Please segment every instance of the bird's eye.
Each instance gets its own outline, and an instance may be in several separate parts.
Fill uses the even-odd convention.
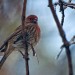
[[[32,18],[29,19],[32,20]]]

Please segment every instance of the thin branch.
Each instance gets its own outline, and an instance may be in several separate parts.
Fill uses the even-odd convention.
[[[73,1],[71,0],[67,1],[70,3]]]
[[[54,4],[56,8],[56,5],[59,5],[60,7],[60,11],[62,14],[61,25],[63,26],[65,14],[64,11],[67,7],[69,7],[73,9],[73,6],[66,6],[65,4],[66,2],[62,1],[64,0],[58,0],[60,1]],[[67,3],[69,3],[70,4],[72,0],[69,0]]]
[[[61,50],[57,56],[57,60],[58,59],[60,55],[63,50],[63,48],[61,48]]]
[[[29,62],[27,61],[29,61],[28,48],[28,44],[26,40],[27,34],[28,33],[24,31],[27,31],[23,28],[26,28],[24,27],[25,25],[26,13],[26,6],[27,0],[24,0],[23,6],[22,17],[22,30],[23,42],[25,49],[25,58],[26,70],[26,75],[29,75]]]
[[[74,3],[62,1],[64,6],[63,6],[65,10],[67,7],[74,9],[75,9],[75,4]],[[54,4],[55,6],[59,5],[60,7],[60,3],[59,2],[55,2]]]
[[[60,11],[62,14],[61,25],[63,26],[65,14],[64,16],[64,5],[62,0],[59,0],[60,6]]]
[[[67,4],[68,3],[71,3],[72,1],[73,0],[68,0]],[[68,8],[66,7],[68,6],[64,6],[64,9]]]
[[[66,38],[65,32],[64,31],[60,23],[58,18],[54,9],[54,7],[52,3],[52,0],[47,0],[49,1],[49,5],[52,13],[55,21],[60,35],[64,44],[64,46],[66,50],[67,57],[68,61],[69,75],[73,75],[73,69],[72,64],[71,53],[69,47],[70,44],[69,43]]]

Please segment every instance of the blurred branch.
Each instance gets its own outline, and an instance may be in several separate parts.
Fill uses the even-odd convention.
[[[72,0],[67,1],[70,3],[71,3]]]
[[[25,51],[25,55],[23,55],[24,59],[25,59],[26,69],[26,75],[29,75],[29,62],[27,61],[29,61],[28,48],[28,44],[26,40],[27,35],[27,31],[26,33],[24,27],[25,29],[24,25],[25,26],[26,12],[26,6],[27,0],[24,0],[23,6],[22,17],[22,30],[23,42],[25,49],[24,47]]]
[[[68,3],[71,3],[72,1],[73,0],[68,0],[67,4]],[[64,6],[64,9],[68,8],[66,7],[68,6]]]
[[[75,9],[75,4],[74,3],[62,1],[63,3],[64,9],[66,9],[68,7],[74,9]],[[59,5],[60,7],[60,3],[59,2],[55,2],[54,4],[55,6]]]
[[[64,16],[64,9],[62,0],[59,0],[60,6],[60,11],[62,14],[61,25],[63,26],[65,14]]]
[[[72,0],[70,0],[67,2],[66,2],[62,0],[58,0],[58,2],[54,3],[55,6],[59,5],[60,7],[60,11],[62,14],[61,25],[63,26],[65,14],[64,15],[64,10],[68,7],[72,8],[73,10],[75,7],[73,6],[68,6],[69,3],[70,5]]]
[[[58,30],[63,42],[64,46],[66,50],[67,57],[68,61],[69,75],[73,75],[73,69],[72,64],[71,53],[69,47],[70,45],[66,38],[65,32],[64,31],[60,23],[58,18],[54,9],[54,7],[52,3],[52,0],[48,0],[49,4],[48,6],[50,7],[52,13],[57,26]]]

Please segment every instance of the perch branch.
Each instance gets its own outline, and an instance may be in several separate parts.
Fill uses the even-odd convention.
[[[26,6],[27,0],[24,0],[23,6],[22,17],[22,32],[23,40],[23,44],[25,48],[24,47],[25,51],[25,58],[26,70],[26,75],[29,75],[29,62],[27,61],[29,61],[28,48],[28,44],[26,40],[27,34],[24,29],[25,27],[24,28],[25,24],[26,14]],[[23,54],[23,56],[24,56],[24,55]]]
[[[73,69],[72,64],[71,53],[69,47],[70,45],[66,38],[65,32],[64,31],[60,23],[58,18],[54,9],[54,7],[52,3],[52,0],[48,0],[49,2],[49,6],[53,15],[55,21],[60,35],[64,44],[65,50],[66,48],[66,53],[68,61],[69,74],[69,75],[73,75]]]
[[[26,66],[26,75],[29,75],[29,68],[28,59],[29,61],[28,54],[28,44],[25,38],[27,36],[23,33],[25,33],[24,30],[25,26],[24,28],[25,24],[25,20],[26,16],[25,17],[26,11],[26,6],[27,0],[24,0],[23,6],[22,17],[22,29],[18,31],[17,32],[10,35],[4,42],[1,46],[0,48],[0,52],[1,51],[5,50],[3,49],[7,44],[10,39],[12,39],[12,37],[13,37],[18,33],[21,31],[22,31],[23,39],[24,47],[26,47],[25,50],[25,55],[24,55],[20,52],[25,58]]]

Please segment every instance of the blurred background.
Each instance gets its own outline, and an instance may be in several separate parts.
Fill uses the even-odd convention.
[[[62,44],[62,41],[59,35],[58,28],[57,30],[56,24],[54,20],[51,12],[48,6],[48,0],[27,0],[27,5],[26,16],[30,15],[31,14],[37,15],[38,17],[38,22],[41,29],[41,37],[40,41],[36,47],[35,48],[39,62],[39,64],[36,57],[33,57],[31,50],[30,53],[29,51],[30,57],[29,65],[30,71],[30,75],[68,75],[68,66],[66,54],[64,49],[63,51],[58,59],[56,59],[59,52],[60,52],[60,48]],[[0,0],[0,44],[1,46],[3,42],[20,24],[21,26],[21,18],[22,8],[23,0]],[[20,53],[16,51],[12,53],[8,58],[4,64],[1,70],[0,71],[0,75],[25,75],[25,64],[23,59]],[[74,34],[75,36],[75,20],[74,22],[75,18],[75,10],[73,9],[67,8],[65,11],[65,18],[64,25],[63,27],[66,34],[67,39],[70,40],[73,36]],[[69,48],[71,49],[72,59],[73,66],[74,70],[75,70],[74,65],[75,67],[75,60],[74,62],[75,53],[75,49],[74,51],[75,45],[73,45]],[[56,9],[56,11],[60,21],[61,21],[61,13],[59,11],[59,6],[57,6]],[[53,2],[59,1],[57,0],[53,0]],[[73,3],[75,3],[75,0],[72,0]],[[67,3],[68,0],[66,0]],[[74,75],[75,75],[75,71],[74,73]],[[1,55],[0,58],[2,57]]]

